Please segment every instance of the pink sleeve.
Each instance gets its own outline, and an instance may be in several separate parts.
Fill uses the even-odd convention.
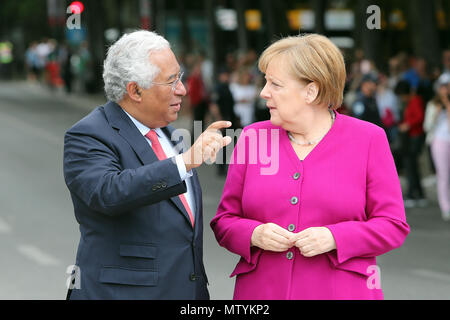
[[[354,257],[374,257],[385,253],[401,246],[409,232],[409,227],[406,220],[400,184],[395,165],[384,130],[378,129],[371,140],[368,155],[366,183],[366,221],[348,221],[326,226],[332,233],[336,242],[337,250],[327,253],[334,264],[342,263]]]
[[[228,173],[221,200],[219,204],[216,216],[211,221],[211,227],[219,244],[230,251],[243,257],[250,264],[255,263],[258,256],[261,250],[251,246],[251,237],[254,230],[261,222],[254,220],[245,218],[242,209],[242,196],[245,183],[245,176],[248,159],[246,145],[244,141],[245,130],[241,135],[233,152],[231,159],[233,159],[229,166]],[[245,154],[241,153],[245,150]]]

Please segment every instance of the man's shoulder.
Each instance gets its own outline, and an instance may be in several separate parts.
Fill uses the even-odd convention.
[[[92,133],[97,132],[109,124],[105,115],[104,105],[97,107],[87,115],[73,125],[66,133]]]

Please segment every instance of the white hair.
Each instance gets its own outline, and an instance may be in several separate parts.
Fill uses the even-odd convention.
[[[160,72],[160,68],[150,62],[150,54],[155,51],[170,48],[169,42],[164,38],[156,33],[144,30],[140,30],[124,35],[112,45],[108,50],[104,65],[103,76],[105,93],[108,100],[116,102],[121,101],[126,93],[126,87],[129,82],[135,82],[142,88],[147,89],[151,87],[151,83],[155,77]]]

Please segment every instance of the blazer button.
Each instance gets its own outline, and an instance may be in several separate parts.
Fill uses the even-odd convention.
[[[190,280],[192,281],[196,281],[196,276],[193,272],[191,275],[190,273]]]
[[[288,230],[292,232],[293,231],[295,230],[295,225],[294,224],[290,224],[288,227]]]
[[[295,205],[296,204],[298,203],[298,198],[294,196],[294,197],[291,198],[291,204]]]
[[[289,251],[288,253],[287,251],[286,257],[288,260],[292,260],[293,258],[293,252]]]
[[[300,176],[300,173],[296,172],[293,176],[294,180],[298,180]]]

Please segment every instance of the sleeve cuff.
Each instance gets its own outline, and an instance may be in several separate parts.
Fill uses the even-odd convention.
[[[188,172],[186,171],[186,167],[181,154],[175,157],[176,163],[181,180],[183,181],[192,176],[193,175],[192,170]]]

